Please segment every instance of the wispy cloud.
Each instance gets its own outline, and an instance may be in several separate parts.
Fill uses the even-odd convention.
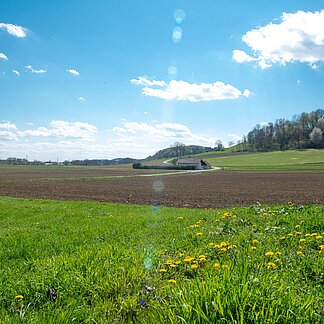
[[[85,102],[86,101],[84,97],[83,96],[79,96],[81,97],[78,97],[78,100],[82,102]]]
[[[313,12],[298,11],[295,13],[283,13],[279,23],[270,23],[247,32],[242,39],[252,50],[252,56],[240,50],[233,50],[233,60],[239,63],[250,62],[257,62],[262,69],[270,67],[276,63],[284,65],[291,62],[297,62],[308,63],[313,69],[317,68],[316,62],[324,61],[324,10]]]
[[[252,93],[246,88],[242,93],[240,90],[229,84],[224,84],[223,82],[217,81],[214,83],[203,83],[197,84],[184,81],[173,80],[168,83],[164,81],[157,81],[149,79],[145,76],[130,80],[132,84],[143,86],[142,93],[143,95],[153,97],[158,97],[165,100],[172,100],[196,102],[205,101],[236,99],[242,96],[248,97]]]
[[[40,74],[45,73],[48,71],[45,69],[41,69],[37,70],[32,67],[31,65],[28,65],[24,67],[29,70],[33,73]]]
[[[16,70],[12,70],[12,72],[18,76],[20,76],[20,72]]]
[[[4,53],[0,53],[0,59],[7,60],[8,62],[8,58]]]
[[[78,76],[81,74],[76,70],[74,69],[68,69],[65,71],[73,75]]]
[[[16,37],[18,38],[22,38],[26,37],[28,29],[21,26],[16,25],[12,24],[4,23],[0,23],[0,30],[4,30],[5,31],[11,35]]]

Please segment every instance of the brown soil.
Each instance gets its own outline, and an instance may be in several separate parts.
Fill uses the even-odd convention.
[[[165,176],[121,178],[99,180],[95,179],[75,180],[26,180],[34,177],[23,177],[17,176],[13,181],[12,175],[5,180],[5,175],[0,180],[0,196],[7,196],[37,198],[69,200],[87,200],[139,204],[151,204],[156,203],[169,206],[211,208],[235,206],[239,205],[246,206],[259,202],[263,204],[286,203],[290,201],[299,204],[324,204],[324,172],[291,172],[215,171],[217,172],[195,173]],[[47,173],[46,177],[51,177],[56,175]],[[149,170],[156,174],[157,170]],[[125,173],[134,171],[128,169]],[[85,176],[79,173],[78,177]]]

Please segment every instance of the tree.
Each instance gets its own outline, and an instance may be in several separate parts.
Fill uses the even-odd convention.
[[[234,144],[234,141],[229,141],[228,144],[229,147],[234,146],[235,142]]]
[[[219,151],[224,150],[224,147],[221,140],[216,140],[215,145],[215,150]]]
[[[310,141],[314,144],[315,147],[317,147],[321,146],[323,138],[322,132],[320,128],[316,127],[312,130],[312,131],[309,136],[310,137]]]
[[[185,144],[184,144],[180,142],[174,142],[174,144],[170,146],[173,147],[175,150],[176,156],[179,157],[183,156],[185,152]]]

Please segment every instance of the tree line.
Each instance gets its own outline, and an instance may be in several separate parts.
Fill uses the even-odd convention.
[[[294,115],[291,120],[285,119],[279,119],[274,122],[276,123],[269,123],[262,125],[258,124],[239,142],[237,148],[241,151],[269,151],[295,149],[320,148],[324,148],[324,141],[323,137],[324,129],[324,109],[319,109],[308,113],[304,112],[298,115]]]

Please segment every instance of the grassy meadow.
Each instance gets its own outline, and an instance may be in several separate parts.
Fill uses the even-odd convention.
[[[314,149],[308,149],[306,150],[298,150],[278,151],[262,153],[257,153],[242,155],[222,156],[210,158],[206,157],[208,161],[211,165],[220,167],[227,170],[245,169],[274,170],[278,170],[282,169],[289,170],[324,170],[324,150]]]
[[[129,323],[133,322],[148,323],[324,323],[324,209],[320,206],[295,206],[292,202],[279,206],[255,206],[222,210],[202,209],[179,209],[156,206],[139,206],[92,202],[71,202],[0,197],[0,323]]]

